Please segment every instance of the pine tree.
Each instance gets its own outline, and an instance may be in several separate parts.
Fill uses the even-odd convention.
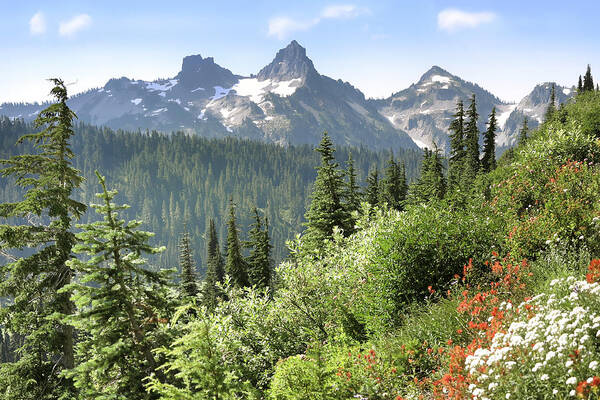
[[[152,237],[152,233],[137,230],[142,221],[123,221],[118,214],[129,206],[119,206],[112,202],[118,192],[107,190],[104,177],[97,173],[102,189],[98,196],[103,203],[91,206],[104,218],[100,221],[77,226],[83,231],[76,236],[80,243],[74,247],[74,252],[91,256],[86,262],[73,257],[67,264],[80,274],[78,282],[70,284],[66,289],[73,292],[73,298],[80,311],[68,318],[82,334],[77,347],[78,365],[66,374],[73,379],[80,392],[79,398],[109,398],[148,399],[143,380],[153,374],[164,381],[164,375],[152,350],[164,344],[160,339],[160,325],[166,323],[171,310],[166,296],[170,270],[154,272],[144,266],[143,254],[157,254],[165,249],[150,246],[147,241]]]
[[[468,120],[465,129],[465,159],[463,177],[464,187],[470,187],[476,176],[479,170],[480,165],[479,150],[479,130],[477,126],[477,122],[479,117],[477,111],[475,95],[474,93],[471,98],[471,102],[466,114]]]
[[[551,94],[550,97],[550,101],[545,114],[545,121],[550,121],[554,115],[556,111],[556,107],[555,84],[552,84]]]
[[[446,183],[443,171],[442,159],[437,145],[434,151],[427,149],[424,150],[423,160],[421,166],[421,170],[419,178],[411,187],[409,193],[409,203],[416,204],[425,203],[434,199],[443,199],[446,192]]]
[[[224,270],[224,261],[220,251],[218,239],[214,221],[211,217],[209,224],[207,235],[207,261],[205,281],[203,292],[204,303],[211,309],[216,305],[218,298],[220,298],[222,294],[218,287],[218,284],[223,282],[225,273]]]
[[[271,282],[271,264],[272,266],[271,253],[272,247],[270,243],[268,228],[268,222],[265,217],[264,226],[259,215],[256,207],[253,208],[254,221],[248,233],[249,239],[244,246],[250,249],[250,254],[247,260],[247,264],[249,269],[249,278],[250,284],[260,288],[264,288],[270,286]]]
[[[487,130],[483,133],[484,139],[483,156],[481,160],[481,167],[483,172],[490,172],[496,168],[495,149],[495,141],[497,126],[496,111],[495,107],[493,107],[487,124],[488,126]]]
[[[181,236],[179,246],[180,257],[179,258],[179,263],[181,274],[181,294],[185,297],[196,297],[198,290],[196,276],[196,268],[192,253],[190,237],[189,233],[186,231]]]
[[[402,206],[402,209],[404,209],[404,204],[406,201],[408,193],[408,185],[406,177],[406,166],[404,161],[402,161],[399,167],[399,204],[403,205]]]
[[[391,154],[385,172],[385,176],[382,181],[381,202],[387,203],[389,207],[398,210],[402,210],[404,206],[404,202],[406,198],[406,179],[402,180],[400,165],[394,160],[393,154]]]
[[[235,206],[232,197],[230,200],[228,225],[227,238],[227,254],[225,268],[226,272],[229,276],[233,284],[238,287],[245,287],[249,286],[249,281],[247,265],[241,253],[241,246],[238,234],[238,229],[236,224],[235,211]]]
[[[305,225],[307,228],[305,232],[306,240],[311,243],[313,248],[320,248],[320,243],[324,240],[331,238],[335,226],[342,229],[347,236],[351,231],[352,227],[347,225],[350,220],[348,211],[342,201],[344,193],[343,173],[338,169],[338,165],[334,158],[335,149],[326,131],[324,132],[320,145],[315,150],[321,154],[321,164],[317,169],[317,175],[312,193],[310,206],[305,216],[307,221]]]
[[[523,145],[527,140],[527,136],[529,132],[528,124],[528,120],[527,117],[524,117],[522,127],[519,134],[518,145]]]
[[[462,171],[464,170],[465,158],[466,154],[465,147],[465,128],[464,117],[465,117],[463,101],[459,100],[457,104],[457,109],[453,120],[450,125],[450,147],[451,147],[449,160],[448,183],[449,188],[452,190],[457,187],[460,181]]]
[[[354,161],[351,152],[348,157],[346,173],[345,174],[348,180],[346,184],[346,194],[345,194],[347,209],[350,212],[358,211],[360,208],[360,201],[361,197],[360,188],[357,182],[357,177],[354,165]]]
[[[51,79],[54,85],[51,93],[58,101],[39,113],[34,126],[44,128],[38,133],[24,135],[17,143],[32,142],[37,153],[14,156],[7,160],[0,161],[5,167],[0,171],[3,177],[14,179],[18,187],[23,188],[26,192],[22,201],[0,204],[0,218],[12,218],[23,223],[15,225],[0,225],[0,251],[8,256],[9,262],[0,267],[0,296],[11,300],[0,309],[0,322],[10,333],[24,338],[18,351],[20,359],[0,366],[0,392],[8,390],[4,385],[9,385],[12,398],[25,398],[48,399],[64,396],[73,398],[71,383],[59,377],[62,371],[71,369],[74,365],[73,338],[73,326],[57,321],[56,314],[71,315],[74,310],[69,291],[63,289],[71,283],[74,271],[65,263],[70,259],[75,240],[71,225],[85,212],[86,206],[72,198],[73,191],[81,185],[82,178],[72,165],[73,153],[70,147],[70,139],[74,135],[72,122],[76,116],[67,105],[67,91],[62,79]],[[18,258],[11,256],[11,250],[28,249],[31,255]]]
[[[583,91],[594,91],[595,85],[594,87],[593,79],[591,73],[591,68],[589,64],[588,64],[586,72],[584,76],[583,83]]]
[[[367,178],[367,187],[365,193],[365,201],[369,203],[373,207],[379,204],[380,193],[379,192],[380,184],[378,174],[378,168],[376,167],[371,170]]]
[[[579,94],[583,92],[583,89],[582,78],[580,74],[578,81],[577,92]]]

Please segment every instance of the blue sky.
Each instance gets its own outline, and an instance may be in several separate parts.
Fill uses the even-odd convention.
[[[214,57],[216,62],[238,74],[255,73],[272,59],[276,51],[294,38],[304,46],[318,71],[331,77],[351,82],[369,97],[386,97],[416,81],[431,65],[438,65],[467,80],[475,82],[506,100],[518,100],[529,92],[536,83],[553,80],[561,84],[573,85],[588,63],[600,72],[600,2],[591,0],[577,1],[445,1],[441,0],[321,1],[168,1],[15,1],[0,0],[0,51],[3,55],[0,78],[0,102],[44,100],[49,87],[44,78],[58,76],[70,83],[71,94],[102,85],[110,78],[123,76],[148,80],[176,75],[184,55],[195,54]]]

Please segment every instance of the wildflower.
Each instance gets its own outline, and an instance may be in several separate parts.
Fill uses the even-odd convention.
[[[589,366],[589,370],[590,369],[594,370],[597,369],[598,365],[598,361],[597,361],[593,360],[595,361],[590,362]]]
[[[574,385],[578,382],[577,381],[576,377],[571,377],[567,379],[566,382],[567,385]]]

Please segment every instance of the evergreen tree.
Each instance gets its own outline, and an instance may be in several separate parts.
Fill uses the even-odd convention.
[[[448,186],[452,189],[456,188],[460,182],[461,174],[464,168],[465,158],[466,154],[465,147],[465,126],[464,119],[465,115],[463,102],[460,99],[457,104],[457,109],[453,120],[450,125],[450,152],[448,178]]]
[[[446,192],[446,183],[443,171],[442,159],[439,151],[436,146],[434,151],[427,149],[424,150],[423,160],[421,166],[421,174],[417,181],[411,186],[409,194],[409,203],[416,204],[425,203],[434,199],[443,199]]]
[[[398,210],[402,210],[404,206],[404,202],[406,199],[406,179],[402,177],[402,172],[400,167],[394,158],[392,153],[386,167],[384,180],[382,180],[382,186],[381,201],[387,203],[389,207]]]
[[[365,193],[365,200],[372,206],[377,206],[379,203],[380,194],[379,192],[380,184],[378,174],[378,168],[376,167],[371,170],[367,178],[367,187]]]
[[[170,312],[167,293],[169,270],[154,272],[144,267],[143,254],[155,254],[165,249],[152,247],[147,242],[154,234],[137,230],[142,221],[125,221],[119,218],[119,213],[129,207],[116,205],[112,202],[118,192],[107,190],[104,177],[97,174],[103,191],[97,195],[103,203],[91,206],[103,217],[101,221],[77,226],[83,230],[76,237],[81,242],[74,247],[74,252],[91,256],[86,262],[73,257],[67,264],[79,273],[80,280],[64,288],[74,293],[72,297],[80,311],[68,318],[83,334],[77,346],[78,365],[66,374],[73,379],[80,393],[78,398],[91,399],[105,398],[148,399],[143,380],[153,374],[164,381],[164,375],[152,350],[164,344],[160,339],[160,325],[166,323]]]
[[[11,301],[0,309],[0,322],[10,333],[24,338],[18,350],[19,358],[14,362],[0,365],[0,392],[6,392],[12,398],[56,399],[62,396],[73,397],[71,383],[59,377],[62,371],[71,369],[74,365],[73,336],[73,326],[57,321],[56,314],[71,315],[74,310],[69,291],[64,289],[71,283],[73,272],[66,262],[70,259],[75,240],[71,225],[85,212],[85,205],[71,198],[73,191],[81,185],[82,178],[71,162],[74,156],[70,146],[70,139],[74,135],[72,121],[76,116],[67,105],[67,91],[62,79],[52,79],[54,86],[51,93],[58,101],[39,113],[35,123],[35,127],[44,127],[41,132],[22,136],[17,143],[32,142],[37,153],[14,156],[7,160],[0,161],[5,167],[0,171],[3,177],[14,179],[17,186],[26,190],[22,201],[0,204],[0,217],[22,222],[15,225],[0,225],[0,249],[3,254],[9,254],[8,263],[0,267],[0,298],[7,298]],[[18,258],[12,256],[11,251],[27,249],[31,255]]]
[[[181,292],[183,296],[195,297],[197,295],[198,291],[196,276],[196,268],[192,253],[190,237],[189,233],[186,231],[181,236],[179,245],[180,255],[179,263],[181,274]]]
[[[343,173],[338,169],[338,165],[335,161],[334,155],[335,149],[327,133],[328,132],[324,132],[320,145],[315,150],[321,154],[321,164],[317,169],[317,175],[312,193],[310,206],[305,216],[307,221],[305,225],[307,228],[305,234],[307,242],[311,242],[314,248],[319,248],[322,241],[331,237],[335,226],[340,227],[347,236],[351,231],[351,226],[349,226],[350,217],[345,205],[342,202],[344,191]]]
[[[518,145],[522,145],[527,141],[527,137],[529,132],[528,124],[528,120],[527,117],[524,117],[522,127],[519,134]]]
[[[357,177],[353,160],[352,153],[350,153],[347,163],[346,177],[348,178],[346,189],[346,196],[345,194],[347,209],[349,212],[358,211],[360,208],[360,201],[361,197],[360,188],[357,182]]]
[[[220,251],[218,239],[214,221],[211,217],[209,224],[207,235],[207,263],[203,297],[207,306],[213,309],[221,295],[217,285],[223,282],[225,273],[224,270],[224,261]]]
[[[474,93],[471,98],[471,102],[466,114],[468,120],[465,127],[465,159],[463,176],[464,186],[469,188],[479,170],[480,165],[479,150],[479,130],[477,126],[477,122],[479,117],[477,111],[475,95]]]
[[[578,81],[577,92],[578,94],[583,92],[583,89],[582,78],[580,74]]]
[[[550,102],[547,108],[545,115],[545,121],[550,121],[555,113],[556,111],[556,107],[555,84],[552,84],[552,86],[550,98]]]
[[[247,260],[247,264],[249,269],[249,278],[250,284],[262,288],[270,286],[271,280],[271,264],[272,266],[271,253],[272,247],[270,243],[268,228],[268,221],[265,217],[264,223],[264,227],[256,207],[253,208],[254,221],[248,233],[249,239],[244,245],[250,249],[250,254]]]
[[[406,165],[404,161],[402,161],[399,166],[399,202],[402,206],[402,210],[404,208],[404,204],[407,198],[408,192],[408,185],[406,177]]]
[[[246,262],[245,261],[241,253],[241,247],[238,235],[238,229],[236,224],[235,211],[235,206],[232,197],[230,200],[228,225],[227,238],[227,254],[225,268],[226,272],[231,279],[233,284],[238,287],[245,287],[249,286],[249,280]]]
[[[591,68],[589,64],[588,64],[586,72],[583,79],[583,91],[594,91],[595,86],[594,85],[593,79],[591,73]]]
[[[496,168],[495,149],[495,140],[497,127],[496,110],[493,106],[487,125],[489,126],[483,135],[484,137],[483,156],[481,160],[481,167],[483,172],[490,172]]]

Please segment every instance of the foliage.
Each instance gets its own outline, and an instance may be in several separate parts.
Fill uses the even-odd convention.
[[[73,257],[67,264],[78,273],[79,281],[67,286],[62,290],[73,293],[72,298],[79,310],[75,315],[67,318],[82,334],[77,346],[77,366],[64,374],[73,379],[79,392],[79,398],[90,399],[112,399],[116,398],[139,399],[150,399],[143,386],[143,378],[157,372],[164,381],[164,376],[156,369],[160,364],[150,350],[166,339],[160,328],[169,318],[169,297],[166,289],[170,271],[153,272],[145,268],[142,254],[154,254],[164,249],[151,247],[147,242],[153,234],[137,230],[141,222],[120,220],[118,213],[128,206],[117,206],[112,201],[118,192],[106,190],[105,179],[98,174],[103,192],[97,195],[104,203],[91,205],[104,220],[77,226],[83,231],[77,234],[78,243],[74,248],[74,253],[85,254],[90,257],[86,262]]]
[[[0,268],[0,296],[8,299],[7,304],[0,309],[0,323],[13,334],[24,338],[17,352],[16,361],[0,365],[0,392],[5,393],[6,398],[59,398],[72,396],[70,382],[59,377],[61,371],[72,368],[74,364],[73,347],[73,327],[59,320],[59,314],[68,315],[74,312],[69,291],[60,290],[69,286],[74,272],[65,262],[70,258],[75,239],[72,229],[73,222],[85,212],[86,206],[74,199],[73,192],[82,184],[82,178],[72,164],[73,153],[69,144],[73,135],[72,122],[75,115],[67,105],[67,90],[61,79],[52,79],[54,86],[51,93],[58,101],[40,112],[34,124],[36,128],[44,127],[40,132],[22,136],[17,142],[26,142],[33,145],[32,154],[14,155],[10,159],[0,161],[4,168],[0,171],[3,177],[13,179],[16,186],[25,192],[24,197],[18,201],[0,204],[0,217],[15,223],[0,225],[0,251],[3,256],[7,256],[8,262]]]

